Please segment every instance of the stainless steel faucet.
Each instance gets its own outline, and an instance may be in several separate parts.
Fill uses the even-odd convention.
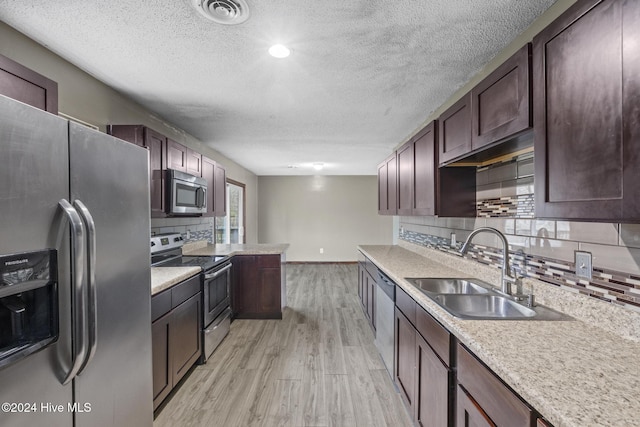
[[[462,247],[460,251],[461,254],[467,254],[472,239],[478,234],[482,232],[487,232],[495,234],[500,238],[503,246],[503,251],[501,285],[502,292],[511,296],[511,284],[518,284],[517,280],[512,273],[509,261],[509,249],[508,242],[504,234],[495,228],[487,227],[479,227],[471,232]],[[517,294],[521,294],[520,289]]]

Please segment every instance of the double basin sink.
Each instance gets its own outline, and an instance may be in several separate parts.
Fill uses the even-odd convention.
[[[450,314],[458,318],[476,320],[568,320],[568,316],[543,306],[528,307],[503,294],[487,283],[474,279],[446,278],[405,278],[412,284]]]

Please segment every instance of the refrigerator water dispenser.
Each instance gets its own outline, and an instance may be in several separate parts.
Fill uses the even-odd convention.
[[[41,251],[4,255],[0,255],[0,368],[7,366],[43,348],[57,340],[58,334],[57,254],[55,250],[41,250]]]

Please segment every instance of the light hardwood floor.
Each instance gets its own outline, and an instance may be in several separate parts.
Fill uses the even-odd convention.
[[[196,426],[387,426],[400,427],[412,424],[374,345],[374,336],[363,314],[357,295],[357,266],[341,264],[287,265],[287,305],[282,320],[238,320],[232,323],[230,333],[206,364],[196,368],[157,416],[153,427]]]

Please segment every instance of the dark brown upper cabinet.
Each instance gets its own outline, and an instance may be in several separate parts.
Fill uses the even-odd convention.
[[[479,148],[511,138],[532,128],[531,65],[531,44],[529,42],[508,59],[480,83],[471,90],[472,129],[471,150],[475,150]]]
[[[202,155],[194,150],[187,148],[186,151],[186,172],[199,177],[202,176]]]
[[[166,144],[167,138],[163,135],[143,125],[107,125],[107,133],[118,138],[149,149],[150,196],[151,217],[165,217],[165,179],[164,172],[166,160]]]
[[[536,217],[636,222],[640,220],[640,108],[640,50],[637,45],[640,35],[640,2],[619,0],[601,1],[590,0],[577,2],[533,39],[534,113]]]
[[[414,199],[414,183],[415,179],[414,170],[414,165],[415,161],[414,154],[414,145],[413,141],[409,141],[396,151],[397,161],[397,202],[398,204],[397,215],[411,215],[413,211]]]
[[[436,162],[436,121],[429,124],[408,142],[397,150],[398,178],[397,186],[398,210],[398,215],[434,215],[436,210],[437,167]]]
[[[187,148],[183,145],[172,140],[167,138],[167,157],[166,169],[172,169],[177,170],[183,172],[187,172],[187,159],[188,157]]]
[[[470,152],[472,148],[471,141],[471,93],[468,93],[439,116],[439,164],[443,165]]]
[[[378,213],[384,215],[393,215],[397,214],[397,172],[396,155],[395,152],[378,166]]]
[[[56,82],[0,54],[0,94],[54,114],[58,115],[58,86]]]
[[[202,156],[202,174],[201,176],[207,180],[207,213],[202,216],[226,216],[226,170],[219,164],[206,156]]]

